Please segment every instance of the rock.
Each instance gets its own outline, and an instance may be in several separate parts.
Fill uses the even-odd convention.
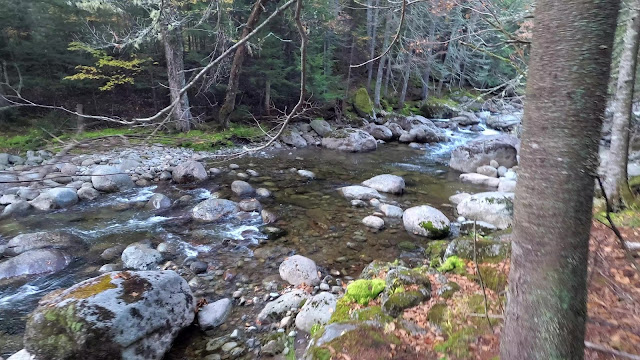
[[[238,180],[234,181],[233,181],[231,185],[231,189],[236,196],[243,197],[254,196],[255,192],[254,188],[248,183],[244,181]]]
[[[317,176],[312,172],[307,170],[304,170],[300,169],[302,170],[297,170],[298,175],[299,175],[306,178],[313,179]]]
[[[208,268],[208,264],[206,262],[200,261],[193,261],[189,266],[189,267],[193,273],[198,274],[204,273],[206,272]]]
[[[306,302],[296,317],[295,322],[297,330],[298,329],[309,333],[314,325],[323,325],[327,324],[336,308],[337,299],[335,295],[328,292],[321,292]]]
[[[491,160],[489,164],[492,167],[497,169],[500,165],[499,165],[498,161],[494,160]]]
[[[508,170],[505,166],[500,166],[497,168],[498,176],[501,177],[505,176],[505,175]]]
[[[399,124],[390,122],[386,124],[387,128],[391,131],[393,140],[394,139],[398,139],[402,134],[406,132]]]
[[[118,169],[112,166],[104,165],[97,165],[92,172],[91,181],[96,190],[107,192],[115,192],[125,190],[133,187],[134,184],[129,175],[120,173]]]
[[[301,255],[294,255],[287,258],[279,265],[279,273],[281,278],[286,281],[295,286],[303,284],[314,286],[319,284],[320,282],[316,265],[314,261]]]
[[[447,137],[445,133],[434,125],[432,126],[421,125],[419,126],[414,126],[408,133],[413,137],[413,141],[423,143],[433,143],[446,141]]]
[[[142,271],[140,272],[111,272],[82,282],[72,287],[44,298],[28,318],[24,338],[25,348],[39,359],[161,359],[168,350],[178,333],[192,322],[194,317],[194,298],[185,280],[173,271]]]
[[[31,205],[38,210],[48,210],[60,208],[65,208],[76,204],[79,200],[76,192],[74,189],[63,187],[50,189],[41,194],[33,200],[31,201]]]
[[[126,247],[127,246],[121,245],[116,245],[114,246],[106,249],[102,252],[100,256],[103,260],[110,261],[114,260],[115,259],[120,258],[122,253]]]
[[[386,204],[381,204],[379,208],[382,213],[387,217],[394,218],[400,218],[403,216],[403,212],[402,208],[399,207],[394,205]]]
[[[92,187],[81,187],[77,192],[78,198],[82,200],[87,200],[89,201],[94,200],[99,197],[100,193],[95,189]]]
[[[499,229],[505,229],[511,226],[513,219],[513,193],[493,192],[484,192],[470,196],[457,205],[458,214],[469,220],[478,220],[487,222],[494,225]]]
[[[121,270],[121,266],[117,264],[112,263],[108,263],[103,265],[97,270],[101,273],[106,273],[110,272],[117,271]]]
[[[456,194],[449,197],[449,200],[452,204],[457,205],[461,202],[467,198],[471,196],[471,194],[465,193],[458,193],[460,194]]]
[[[451,119],[451,121],[458,123],[458,125],[464,126],[475,125],[480,123],[480,120],[474,113],[465,111],[460,111],[462,112],[459,112],[458,116]]]
[[[354,199],[359,200],[369,200],[375,198],[382,198],[382,196],[377,190],[367,187],[355,185],[353,186],[349,186],[343,187],[338,189],[338,192],[346,198],[352,200]]]
[[[504,179],[500,181],[498,188],[498,192],[515,192],[517,181]]]
[[[348,128],[344,129],[335,130],[322,139],[322,146],[331,149],[349,152],[363,152],[376,150],[377,146],[376,139],[365,131],[358,129]]]
[[[180,164],[173,169],[172,176],[173,181],[177,183],[182,183],[201,182],[207,179],[208,175],[206,170],[202,163],[195,161],[189,161]]]
[[[290,131],[286,131],[280,136],[281,141],[288,145],[298,148],[303,148],[307,146],[307,142],[301,135],[297,130],[292,130]]]
[[[403,218],[403,224],[406,230],[410,233],[435,239],[444,237],[448,235],[449,231],[450,222],[446,216],[440,211],[430,206],[424,205],[410,208],[404,211]]]
[[[201,329],[205,331],[219,326],[226,321],[231,312],[232,308],[232,303],[230,299],[225,298],[206,305],[200,308],[198,315],[198,323]]]
[[[462,182],[468,183],[476,185],[481,185],[489,187],[493,187],[496,188],[500,184],[500,179],[497,178],[475,173],[468,173],[464,174],[461,174],[459,177]]]
[[[475,256],[479,264],[480,263],[488,262],[491,263],[495,263],[503,260],[508,257],[510,248],[510,243],[508,242],[495,241],[483,239],[476,241],[475,247]],[[461,238],[452,240],[448,245],[444,253],[444,259],[453,256],[457,256],[463,259],[470,260],[474,260],[474,241],[471,239],[464,239]]]
[[[511,169],[510,169],[505,172],[504,177],[507,180],[511,180],[516,181],[517,179],[517,173]]]
[[[8,205],[19,201],[20,200],[17,194],[6,194],[1,196],[0,197],[0,205]]]
[[[366,88],[359,88],[354,95],[353,102],[353,106],[355,111],[359,116],[364,117],[369,117],[373,115],[373,103],[370,98]]]
[[[480,235],[488,235],[493,232],[497,230],[497,227],[492,224],[482,221],[461,221],[460,224],[460,234],[472,234],[475,227],[475,232]]]
[[[238,203],[238,207],[243,211],[250,212],[255,211],[259,212],[262,210],[262,206],[258,200],[254,199],[243,199]]]
[[[368,227],[380,230],[380,229],[384,228],[385,225],[384,220],[376,216],[366,216],[362,221],[363,224]]]
[[[366,131],[372,136],[376,139],[381,140],[388,141],[392,139],[393,138],[393,134],[391,130],[385,126],[383,125],[369,124],[363,129]]]
[[[274,356],[279,354],[284,350],[285,346],[283,342],[281,342],[274,340],[269,340],[261,349],[261,354],[263,354],[267,356]]]
[[[0,165],[4,166],[8,166],[9,164],[9,154],[5,153],[0,153]]]
[[[71,163],[65,163],[60,169],[60,171],[62,174],[71,176],[76,175],[76,174],[78,171],[78,167],[75,165]]]
[[[117,167],[121,172],[126,172],[132,170],[133,170],[141,165],[137,160],[132,159],[128,159],[124,158],[126,159],[121,159]]]
[[[489,164],[491,160],[495,160],[499,163],[507,167],[511,167],[517,165],[517,156],[519,149],[519,139],[508,135],[497,135],[495,136],[481,136],[472,141],[458,147],[452,151],[450,162],[450,167],[461,172],[474,172],[480,166]]]
[[[403,178],[399,176],[388,174],[384,174],[382,175],[378,175],[363,182],[362,185],[372,188],[378,191],[389,193],[399,194],[403,193],[405,186],[405,182]]]
[[[7,360],[36,360],[34,355],[31,355],[26,349],[22,349],[8,358]]]
[[[40,190],[32,188],[23,187],[18,190],[17,194],[21,199],[29,201],[35,199],[39,194],[40,196]]]
[[[31,250],[47,248],[62,249],[81,249],[85,248],[85,244],[82,239],[74,235],[64,232],[55,231],[51,232],[40,232],[17,235],[7,242],[5,251],[5,255],[14,256]]]
[[[123,264],[126,268],[138,270],[149,270],[155,268],[162,259],[162,254],[148,245],[143,243],[133,243],[125,248],[125,249],[122,253],[121,257]]]
[[[398,141],[404,143],[413,143],[416,139],[416,133],[412,133],[408,132],[405,131],[405,132],[401,134]]]
[[[0,215],[0,218],[3,218],[13,216],[24,215],[32,208],[31,204],[26,201],[21,200],[15,203],[9,205],[5,207]]]
[[[419,291],[407,291],[405,292],[400,292],[392,294],[388,299],[384,302],[382,307],[385,313],[389,314],[390,316],[397,317],[401,315],[404,310],[418,305],[422,302],[428,298]]]
[[[269,210],[262,209],[261,214],[262,220],[264,224],[268,224],[275,223],[278,219],[278,218],[277,214]]]
[[[170,199],[165,195],[160,193],[154,193],[148,201],[145,207],[148,209],[156,210],[165,209],[170,207],[172,203]]]
[[[521,123],[521,116],[513,114],[501,114],[499,115],[489,116],[486,121],[487,126],[497,130],[501,130],[506,131],[511,130]]]
[[[264,188],[257,188],[255,191],[257,196],[262,198],[266,198],[271,197],[272,194],[271,193],[268,189]]]
[[[37,249],[24,252],[17,256],[8,259],[0,263],[0,280],[3,279],[28,275],[34,275],[46,273],[55,273],[67,267],[71,261],[71,256],[59,250],[53,249]]]
[[[367,204],[367,203],[361,200],[351,200],[351,206],[356,207],[362,208],[366,206]]]
[[[280,320],[288,311],[298,309],[303,301],[309,299],[311,296],[305,291],[301,289],[295,289],[290,292],[284,294],[272,301],[268,302],[260,312],[257,318],[261,323],[267,323]]]
[[[489,165],[485,165],[481,166],[476,169],[476,173],[490,177],[494,178],[498,177],[497,169],[496,168]],[[491,160],[494,161],[496,160]]]
[[[314,119],[309,124],[311,127],[319,136],[324,137],[329,134],[333,131],[329,123],[323,119]]]
[[[224,217],[238,212],[239,210],[238,204],[230,200],[220,199],[208,199],[201,202],[194,207],[191,212],[192,218],[199,221],[208,222],[216,221]]]

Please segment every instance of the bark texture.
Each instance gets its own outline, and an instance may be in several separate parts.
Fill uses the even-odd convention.
[[[608,159],[605,168],[605,190],[615,209],[619,208],[632,200],[633,196],[629,187],[627,169],[630,133],[630,127],[637,60],[640,35],[640,1],[636,0],[631,2],[627,27],[624,38],[624,43],[619,64],[617,86],[613,106],[613,113],[611,143]]]
[[[388,55],[384,55],[379,61],[377,70],[375,87],[374,92],[374,105],[379,108],[381,107],[381,92],[384,70]],[[387,48],[390,40],[391,32],[391,26],[392,12],[388,11],[385,18],[385,28],[383,38],[383,49]]]
[[[236,98],[238,91],[240,77],[240,73],[245,58],[248,51],[247,47],[244,43],[242,46],[238,47],[234,55],[231,67],[225,100],[219,112],[219,119],[220,123],[224,128],[228,128],[231,113],[234,111],[235,107]],[[268,0],[257,0],[254,5],[244,28],[243,29],[241,38],[246,37],[256,26],[263,12]]]
[[[516,191],[514,227],[506,320],[501,339],[501,360],[556,359],[582,359],[584,355],[584,337],[586,313],[586,283],[589,237],[594,181],[597,165],[597,153],[603,114],[613,39],[619,5],[619,1],[587,0],[541,0],[536,3],[534,37],[529,70],[518,186]]]

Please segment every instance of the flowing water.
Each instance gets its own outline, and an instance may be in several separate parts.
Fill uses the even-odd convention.
[[[272,191],[273,197],[262,201],[263,207],[276,212],[281,220],[278,225],[288,233],[277,240],[269,240],[260,232],[261,220],[257,212],[231,219],[223,223],[201,224],[188,221],[189,210],[201,200],[213,196],[234,199],[228,185],[238,177],[227,173],[196,185],[177,185],[166,183],[101,197],[93,202],[83,202],[71,208],[51,213],[33,215],[17,219],[0,221],[0,245],[19,233],[54,230],[66,231],[80,236],[88,244],[88,252],[74,255],[77,259],[63,272],[14,281],[0,282],[0,356],[6,356],[20,349],[27,314],[35,308],[39,299],[53,290],[70,286],[80,281],[99,275],[98,268],[106,262],[98,255],[110,246],[148,240],[154,245],[165,242],[175,249],[174,263],[180,265],[187,256],[208,262],[213,270],[200,277],[205,286],[197,294],[213,300],[229,296],[241,287],[249,305],[235,307],[231,319],[220,328],[220,333],[251,323],[264,304],[250,305],[253,298],[261,298],[263,280],[278,279],[278,265],[285,256],[296,253],[312,258],[321,268],[340,271],[341,276],[357,277],[361,269],[373,259],[390,260],[403,256],[418,262],[421,257],[418,251],[411,253],[401,251],[397,244],[408,241],[424,247],[426,241],[405,232],[400,219],[387,223],[386,229],[378,232],[367,229],[360,221],[375,211],[370,207],[355,208],[335,190],[341,186],[357,184],[373,176],[388,173],[402,176],[406,183],[406,191],[402,196],[386,195],[385,202],[394,203],[403,208],[425,204],[441,209],[450,219],[454,219],[453,209],[448,203],[448,197],[459,191],[479,192],[483,189],[459,183],[457,173],[446,166],[450,150],[477,135],[462,131],[450,132],[451,141],[419,150],[396,144],[381,145],[377,151],[362,154],[344,153],[316,148],[271,151],[236,160],[241,170],[252,169],[260,174],[248,181],[255,187],[264,187]],[[198,358],[193,352],[202,336],[194,328],[181,336],[168,358]],[[142,206],[156,192],[164,194],[175,200],[184,195],[192,195],[192,201],[175,205],[166,211],[149,211]],[[305,179],[292,172],[291,168],[310,170],[316,174],[316,180]],[[211,163],[207,165],[223,167],[229,164]]]

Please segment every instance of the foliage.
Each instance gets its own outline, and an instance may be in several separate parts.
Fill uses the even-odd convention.
[[[456,256],[449,256],[437,269],[438,271],[443,272],[452,272],[458,274],[464,274],[466,271],[466,265],[465,261]]]
[[[380,279],[364,280],[366,279],[360,279],[355,281],[348,285],[344,298],[358,303],[362,305],[366,305],[383,291],[385,287],[385,281]]]
[[[38,149],[45,145],[44,134],[41,130],[32,129],[27,132],[23,134],[16,135],[10,136],[0,135],[0,152],[13,151],[24,152],[22,151]]]

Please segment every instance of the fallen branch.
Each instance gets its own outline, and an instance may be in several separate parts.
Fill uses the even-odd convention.
[[[633,354],[613,349],[597,344],[586,341],[584,343],[585,347],[594,350],[615,355],[616,356],[624,357],[629,359],[636,360],[640,360],[640,356],[638,355]]]

